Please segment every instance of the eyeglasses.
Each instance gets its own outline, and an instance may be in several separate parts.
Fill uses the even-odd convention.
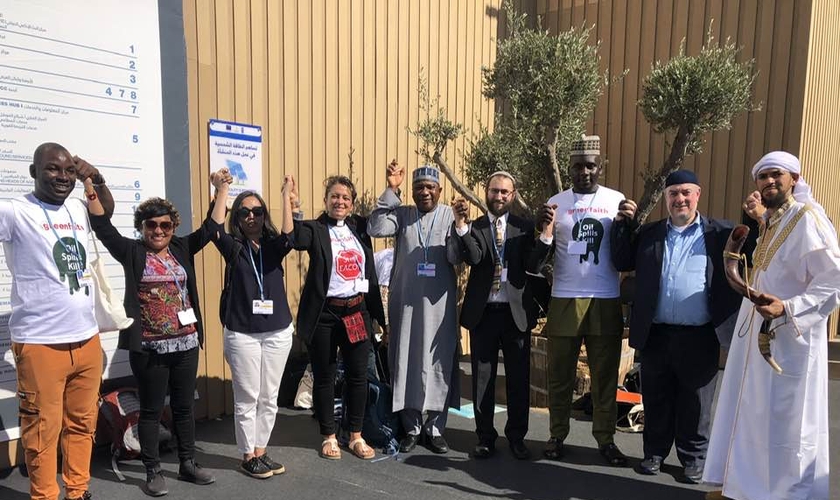
[[[168,232],[172,231],[174,226],[171,221],[165,221],[159,222],[152,220],[144,220],[143,223],[144,228],[149,231],[155,231],[158,227],[164,232]]]
[[[257,206],[252,208],[244,207],[240,207],[236,212],[238,217],[243,219],[247,218],[249,214],[253,213],[254,217],[264,216],[266,212],[264,207],[260,206]]]

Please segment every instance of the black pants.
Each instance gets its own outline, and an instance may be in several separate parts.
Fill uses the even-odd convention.
[[[677,455],[682,465],[695,465],[704,463],[709,441],[712,406],[718,370],[720,346],[713,325],[695,326],[653,325],[645,346],[641,353],[641,373],[642,391],[645,409],[645,423],[643,436],[645,457],[656,455],[664,458],[669,454],[672,444],[676,444]]]
[[[160,462],[159,455],[159,425],[168,389],[170,396],[170,407],[172,411],[174,431],[178,444],[178,456],[181,461],[195,457],[195,425],[193,412],[199,349],[197,347],[187,351],[162,354],[154,352],[130,352],[129,359],[132,371],[137,381],[141,408],[138,426],[139,439],[141,447],[141,459],[147,469],[158,467]]]
[[[473,397],[477,435],[480,443],[492,445],[498,436],[494,426],[495,391],[499,349],[501,349],[504,357],[508,417],[505,429],[505,434],[510,443],[523,441],[528,430],[530,379],[530,332],[521,332],[515,324],[508,304],[488,304],[477,327],[469,332],[470,336]]]
[[[362,310],[368,335],[368,340],[351,344],[341,317],[355,311],[326,305],[320,316],[308,348],[313,372],[313,404],[315,415],[319,422],[321,434],[325,436],[336,433],[334,411],[335,381],[337,362],[337,349],[340,348],[344,366],[344,384],[346,397],[343,402],[345,413],[351,432],[361,432],[367,396],[367,371],[369,355],[371,348],[370,337],[372,333],[371,321],[367,310]]]

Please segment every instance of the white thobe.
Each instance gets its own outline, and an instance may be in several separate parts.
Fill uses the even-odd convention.
[[[829,479],[829,435],[827,392],[827,318],[840,302],[840,253],[834,228],[817,210],[809,210],[798,222],[770,260],[766,271],[757,271],[754,285],[759,291],[775,295],[783,301],[786,315],[773,321],[776,336],[771,345],[773,356],[783,370],[783,375],[776,374],[758,351],[757,338],[762,319],[748,300],[743,301],[728,357],[714,420],[703,481],[723,486],[723,495],[736,500],[827,500]],[[775,238],[779,237],[785,226],[804,205],[795,201],[781,217]]]

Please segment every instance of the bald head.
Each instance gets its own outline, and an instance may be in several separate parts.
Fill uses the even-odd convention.
[[[77,176],[77,169],[73,159],[68,150],[59,144],[48,142],[38,146],[33,155],[33,162],[30,166],[30,174],[35,182],[34,193],[37,198],[45,202],[58,205],[62,204],[74,189]]]

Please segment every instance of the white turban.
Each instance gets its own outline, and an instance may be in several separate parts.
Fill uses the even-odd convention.
[[[814,197],[810,187],[801,175],[801,165],[799,160],[796,156],[784,151],[773,151],[765,155],[756,163],[752,169],[752,175],[755,180],[760,172],[764,170],[775,168],[786,170],[792,174],[797,174],[799,177],[793,189],[793,196],[795,200],[804,204],[811,204],[827,221],[828,218],[824,209],[817,201]]]

